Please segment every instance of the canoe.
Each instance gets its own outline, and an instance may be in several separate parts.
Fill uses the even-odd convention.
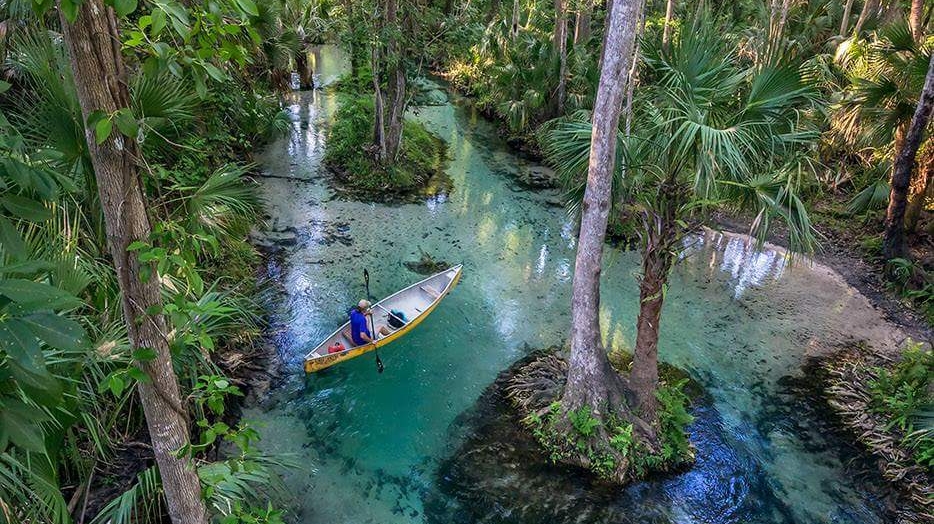
[[[306,373],[313,373],[347,360],[352,359],[386,345],[400,338],[413,329],[427,317],[459,281],[462,271],[462,265],[457,265],[413,284],[377,302],[372,305],[373,331],[377,334],[384,325],[390,330],[390,334],[379,337],[376,341],[359,346],[355,346],[350,337],[350,321],[344,324],[305,356],[304,368]],[[406,322],[400,327],[395,329],[389,325],[390,310],[402,311]],[[340,341],[347,350],[328,354],[328,348]]]

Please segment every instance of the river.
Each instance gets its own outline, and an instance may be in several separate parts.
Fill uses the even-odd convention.
[[[282,473],[292,497],[291,521],[306,523],[448,522],[450,518],[426,513],[425,499],[438,497],[438,463],[455,451],[465,431],[463,414],[501,371],[532,349],[561,343],[567,337],[575,232],[556,191],[524,191],[510,173],[525,163],[498,139],[494,127],[453,94],[451,103],[416,108],[412,114],[449,143],[452,191],[414,203],[374,204],[345,198],[333,188],[321,163],[328,127],[339,101],[332,91],[318,90],[289,95],[292,134],[271,144],[259,159],[268,218],[262,239],[272,250],[266,270],[282,290],[269,304],[276,346],[288,371],[266,400],[244,411],[244,418],[260,426],[264,451],[292,455],[300,467]],[[857,474],[848,451],[833,438],[823,415],[804,406],[796,381],[807,356],[858,342],[889,346],[900,343],[905,336],[831,270],[801,261],[792,264],[780,249],[753,250],[744,237],[711,233],[692,241],[673,273],[661,327],[660,358],[689,371],[708,390],[711,400],[690,430],[699,454],[696,468],[620,490],[617,522],[815,523],[885,523],[884,503],[877,493],[878,476]],[[441,260],[465,265],[461,283],[427,320],[405,338],[379,351],[386,371],[379,375],[372,354],[344,363],[306,381],[301,371],[302,356],[346,319],[346,309],[364,295],[362,270],[369,269],[373,295],[382,297],[418,279],[402,262],[418,260],[421,250]],[[608,346],[632,346],[637,308],[637,253],[606,249],[600,320]],[[346,67],[340,51],[328,46],[315,55],[319,82],[332,82]],[[489,522],[510,522],[508,507],[479,508]]]

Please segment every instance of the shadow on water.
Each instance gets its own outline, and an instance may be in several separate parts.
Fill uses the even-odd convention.
[[[338,198],[321,163],[337,102],[334,92],[319,90],[291,95],[287,103],[293,126],[291,135],[270,145],[260,158],[262,196],[269,216],[264,230],[253,232],[257,243],[269,251],[267,271],[279,291],[267,307],[276,330],[273,339],[286,369],[281,386],[259,404],[244,410],[244,419],[260,426],[264,451],[293,455],[302,466],[282,473],[296,500],[289,520],[304,523],[546,522],[885,523],[878,477],[857,475],[862,470],[829,431],[825,416],[812,410],[819,403],[797,385],[808,357],[859,341],[892,347],[905,336],[825,267],[789,263],[781,250],[756,251],[741,237],[710,233],[685,246],[685,257],[673,272],[659,342],[661,359],[688,372],[706,388],[710,398],[698,407],[691,435],[699,453],[697,467],[618,490],[594,485],[587,477],[533,460],[538,453],[515,433],[516,423],[498,411],[490,383],[531,348],[562,344],[569,329],[570,284],[576,239],[574,223],[561,208],[558,190],[525,191],[517,184],[515,172],[536,167],[512,154],[496,136],[494,127],[458,102],[421,107],[416,117],[449,143],[451,191],[442,197],[388,205]],[[435,260],[465,264],[462,282],[419,328],[380,352],[387,371],[379,375],[372,356],[359,357],[305,380],[300,369],[304,354],[346,320],[346,309],[364,295],[362,268],[370,269],[372,294],[382,297],[421,278],[407,264],[425,252]],[[603,339],[608,346],[632,346],[637,308],[637,253],[606,249],[600,313]],[[316,60],[318,78],[337,78],[346,65],[339,49],[325,48]]]
[[[522,365],[522,360],[500,375],[471,410],[460,416],[454,425],[468,428],[462,444],[437,468],[435,489],[426,492],[424,504],[427,522],[519,524],[544,522],[557,523],[611,522],[620,524],[701,522],[706,523],[807,523],[796,516],[784,489],[774,483],[755,455],[739,441],[745,436],[730,433],[709,397],[701,396],[692,410],[695,420],[688,429],[697,453],[696,465],[684,472],[663,473],[623,488],[604,484],[578,468],[550,464],[509,406],[502,392],[510,372]],[[860,456],[835,434],[829,411],[823,408],[810,380],[788,378],[769,408],[755,422],[766,435],[779,425],[807,440],[809,433],[814,440],[804,447],[811,453],[831,452],[850,457]],[[840,507],[829,522],[872,522],[886,510],[885,483],[868,461],[854,457],[847,470],[866,483],[867,506],[860,509]],[[831,496],[841,496],[832,483],[822,487]]]

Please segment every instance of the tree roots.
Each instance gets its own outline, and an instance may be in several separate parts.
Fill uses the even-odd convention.
[[[856,349],[845,352],[823,364],[829,376],[826,391],[829,403],[855,438],[881,459],[878,463],[883,476],[901,487],[914,508],[900,508],[900,513],[911,521],[934,521],[934,485],[928,471],[913,462],[911,451],[902,444],[903,433],[896,427],[889,428],[883,416],[871,410],[870,384],[877,379],[876,366],[888,367],[895,361],[890,357]]]

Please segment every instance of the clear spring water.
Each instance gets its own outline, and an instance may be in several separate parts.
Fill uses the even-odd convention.
[[[327,126],[337,105],[336,96],[324,90],[291,95],[289,108],[294,124],[291,135],[272,144],[260,159],[269,217],[263,242],[276,247],[267,270],[283,289],[269,307],[278,331],[274,340],[289,370],[282,383],[262,405],[245,410],[245,418],[260,424],[266,451],[292,454],[301,467],[283,473],[293,499],[293,521],[306,523],[427,522],[422,500],[436,489],[436,468],[441,459],[455,450],[463,430],[457,416],[469,408],[497,374],[532,348],[562,343],[568,330],[575,229],[552,192],[523,191],[509,174],[524,163],[496,138],[495,128],[461,102],[417,109],[414,115],[450,144],[452,191],[418,203],[387,205],[338,198],[321,165]],[[653,522],[813,522],[882,523],[882,504],[869,487],[876,480],[855,476],[819,421],[802,410],[781,379],[798,375],[806,356],[846,343],[898,344],[904,336],[836,275],[819,266],[789,265],[779,251],[754,252],[740,237],[709,234],[688,248],[673,275],[663,316],[660,358],[686,369],[711,393],[713,415],[701,416],[691,430],[698,449],[698,465],[690,472],[621,490],[621,503],[632,504],[632,515],[652,515]],[[378,375],[372,354],[337,366],[305,383],[300,369],[303,355],[345,320],[345,310],[364,295],[362,270],[369,268],[372,294],[380,298],[420,278],[402,264],[419,258],[420,251],[465,267],[461,283],[417,330],[380,352],[386,371]],[[636,254],[606,249],[601,319],[607,344],[631,346],[637,309]],[[346,62],[338,49],[326,47],[315,56],[319,81],[326,84],[344,70]]]

